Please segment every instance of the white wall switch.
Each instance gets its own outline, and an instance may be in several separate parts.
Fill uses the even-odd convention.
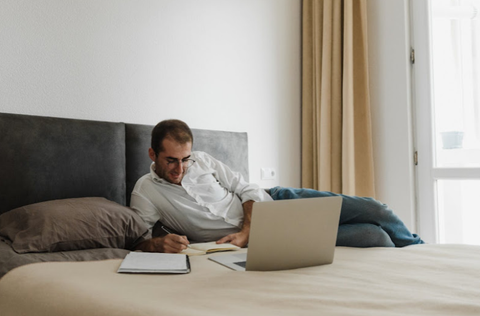
[[[275,169],[270,167],[271,168],[261,168],[261,179],[264,180],[272,180],[276,179],[276,171]]]

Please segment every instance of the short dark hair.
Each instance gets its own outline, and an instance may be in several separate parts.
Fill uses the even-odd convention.
[[[152,131],[151,146],[154,151],[157,155],[164,150],[163,145],[163,140],[168,137],[181,144],[184,144],[190,141],[193,145],[193,135],[188,125],[184,122],[180,120],[174,119],[170,119],[159,122]]]

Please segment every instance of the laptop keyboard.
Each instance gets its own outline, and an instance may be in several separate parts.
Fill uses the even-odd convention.
[[[233,263],[241,267],[246,268],[246,261],[242,261],[240,262],[235,262]]]

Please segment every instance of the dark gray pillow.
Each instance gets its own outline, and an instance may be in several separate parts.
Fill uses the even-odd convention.
[[[140,217],[131,209],[103,198],[95,197],[55,200],[33,204],[15,209],[0,215],[0,236],[6,237],[12,241],[12,247],[17,253],[40,252],[49,252],[101,248],[115,248],[132,249],[139,243],[147,238],[148,228]]]

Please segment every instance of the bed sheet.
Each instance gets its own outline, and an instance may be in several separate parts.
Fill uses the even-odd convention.
[[[270,272],[241,272],[233,271],[207,259],[208,255],[191,257],[192,272],[185,275],[137,275],[116,273],[122,260],[108,260],[92,262],[61,262],[32,264],[15,269],[0,280],[0,305],[2,316],[35,315],[212,315],[383,315],[480,315],[480,247],[463,245],[417,245],[404,248],[369,248],[365,249],[337,247],[333,264],[299,269]]]

